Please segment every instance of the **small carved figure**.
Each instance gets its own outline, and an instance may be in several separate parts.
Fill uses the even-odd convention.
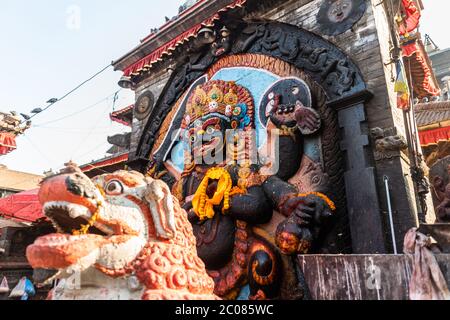
[[[391,159],[396,156],[400,156],[400,151],[407,150],[408,146],[406,139],[402,135],[396,134],[396,128],[382,129],[377,127],[371,130],[371,135],[374,141],[375,145],[375,160]]]
[[[406,140],[403,136],[399,135],[394,135],[396,136],[389,136],[382,139],[380,139],[376,141],[376,150],[380,152],[394,151],[398,151],[406,149],[408,146]]]

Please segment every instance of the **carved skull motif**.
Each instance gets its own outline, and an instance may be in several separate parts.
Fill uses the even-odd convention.
[[[337,23],[341,22],[347,18],[348,18],[353,8],[353,4],[351,0],[337,0],[333,2],[332,2],[329,8],[328,13],[328,17],[331,22]]]

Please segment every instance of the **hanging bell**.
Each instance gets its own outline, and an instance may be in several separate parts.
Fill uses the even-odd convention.
[[[212,28],[205,27],[198,31],[198,37],[201,43],[204,44],[210,44],[214,42],[215,40],[215,35],[214,30],[210,29]]]
[[[126,76],[122,76],[119,81],[118,84],[121,88],[128,89],[132,88],[133,84],[130,77]]]

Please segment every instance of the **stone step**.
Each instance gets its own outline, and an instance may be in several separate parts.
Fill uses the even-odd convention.
[[[297,257],[298,265],[303,272],[312,300],[408,300],[409,292],[409,284],[412,272],[412,256],[402,255],[303,255]],[[450,255],[446,254],[436,255],[437,260],[449,286],[450,286]]]

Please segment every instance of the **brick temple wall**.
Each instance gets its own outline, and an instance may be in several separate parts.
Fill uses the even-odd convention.
[[[390,52],[393,47],[389,19],[379,0],[367,1],[368,8],[362,19],[350,30],[341,35],[330,37],[321,34],[317,19],[318,12],[323,1],[319,0],[310,1],[306,0],[294,1],[285,1],[283,5],[261,14],[261,18],[273,20],[295,25],[319,35],[328,40],[348,54],[361,70],[369,90],[375,95],[366,105],[367,125],[366,129],[370,134],[370,129],[378,127],[384,129],[395,128],[398,134],[406,138],[405,122],[403,111],[396,108],[396,94],[394,90],[394,84],[396,73],[395,64],[391,62]],[[394,222],[397,233],[397,247],[402,249],[403,235],[409,228],[418,223],[414,187],[409,168],[410,162],[406,151],[401,153],[399,157],[373,162],[377,170],[377,177],[380,202],[386,229],[388,229],[387,204],[383,176],[387,175],[390,179],[391,198],[394,211]],[[432,223],[435,219],[434,212],[430,211],[427,217],[427,222]],[[390,243],[390,235],[386,234],[386,240]]]

